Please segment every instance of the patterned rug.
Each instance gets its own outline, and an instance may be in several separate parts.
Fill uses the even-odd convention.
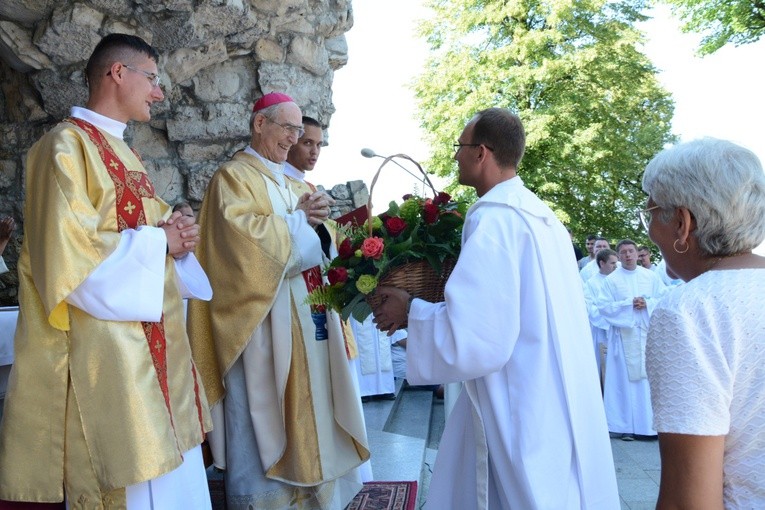
[[[417,481],[374,481],[365,483],[362,489],[347,506],[345,510],[415,510],[417,495]],[[225,510],[225,493],[223,480],[208,480],[213,510]]]

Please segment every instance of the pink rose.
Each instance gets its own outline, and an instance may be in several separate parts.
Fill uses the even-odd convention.
[[[401,234],[406,228],[407,224],[402,218],[398,217],[391,217],[385,220],[385,227],[387,231],[390,236],[395,237]]]
[[[334,267],[329,269],[327,275],[329,283],[332,285],[339,283],[343,283],[347,281],[348,277],[348,273],[346,267]]]
[[[384,243],[382,239],[378,237],[371,237],[364,240],[361,246],[361,251],[364,257],[373,259],[378,260],[382,257],[384,249]]]
[[[445,204],[451,200],[451,196],[448,193],[444,192],[439,192],[437,196],[434,198],[433,203],[436,205],[441,205]]]
[[[341,259],[347,260],[353,256],[355,251],[352,246],[350,239],[346,237],[341,243],[338,248],[338,252]]]
[[[426,203],[423,207],[423,217],[426,224],[432,224],[436,222],[438,218],[439,214],[439,210],[438,206],[432,203]]]

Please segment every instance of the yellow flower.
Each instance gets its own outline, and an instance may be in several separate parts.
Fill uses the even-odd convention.
[[[361,275],[358,279],[356,283],[357,288],[362,294],[367,295],[373,291],[377,286],[378,283],[377,278],[372,275]]]

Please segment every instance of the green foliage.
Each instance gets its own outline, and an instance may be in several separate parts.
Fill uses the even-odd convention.
[[[673,10],[684,22],[682,28],[683,32],[695,32],[704,35],[698,51],[702,55],[707,55],[716,51],[728,43],[732,43],[737,46],[744,44],[755,42],[765,35],[765,1],[759,0],[666,0]]]
[[[474,198],[473,191],[457,189],[452,145],[473,113],[488,107],[506,107],[519,114],[527,132],[527,150],[518,172],[527,186],[550,206],[579,239],[590,233],[601,233],[610,238],[630,237],[642,242],[647,239],[637,223],[635,212],[646,200],[639,184],[643,169],[653,155],[673,140],[670,125],[674,106],[670,96],[658,83],[655,68],[637,48],[643,37],[633,24],[646,18],[640,14],[645,5],[639,0],[608,2],[601,0],[429,0],[434,16],[420,27],[431,46],[432,54],[415,86],[423,129],[431,135],[432,155],[427,167],[439,175],[453,177],[449,191],[456,191],[463,200]]]

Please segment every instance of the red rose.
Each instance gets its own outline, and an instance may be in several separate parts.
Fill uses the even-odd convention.
[[[348,278],[348,273],[346,267],[333,267],[328,270],[327,276],[328,280],[331,285],[346,282]]]
[[[371,258],[377,260],[379,260],[382,256],[384,248],[384,243],[382,239],[378,237],[371,237],[364,240],[360,248],[363,256],[367,258]]]
[[[402,233],[406,229],[407,225],[403,219],[399,217],[389,217],[385,222],[385,227],[387,231],[390,236],[395,237]]]
[[[409,200],[409,199],[414,197],[414,195],[412,194],[406,194],[402,197],[404,201]]]
[[[353,249],[352,244],[349,238],[345,238],[341,243],[338,248],[339,257],[345,260],[351,258],[354,254],[355,250]]]
[[[434,198],[433,203],[436,205],[441,205],[445,204],[451,200],[451,196],[448,193],[444,192],[439,192],[437,196]]]
[[[423,207],[423,214],[424,220],[426,224],[432,224],[436,222],[438,218],[439,214],[439,210],[438,206],[432,203],[426,203]]]

